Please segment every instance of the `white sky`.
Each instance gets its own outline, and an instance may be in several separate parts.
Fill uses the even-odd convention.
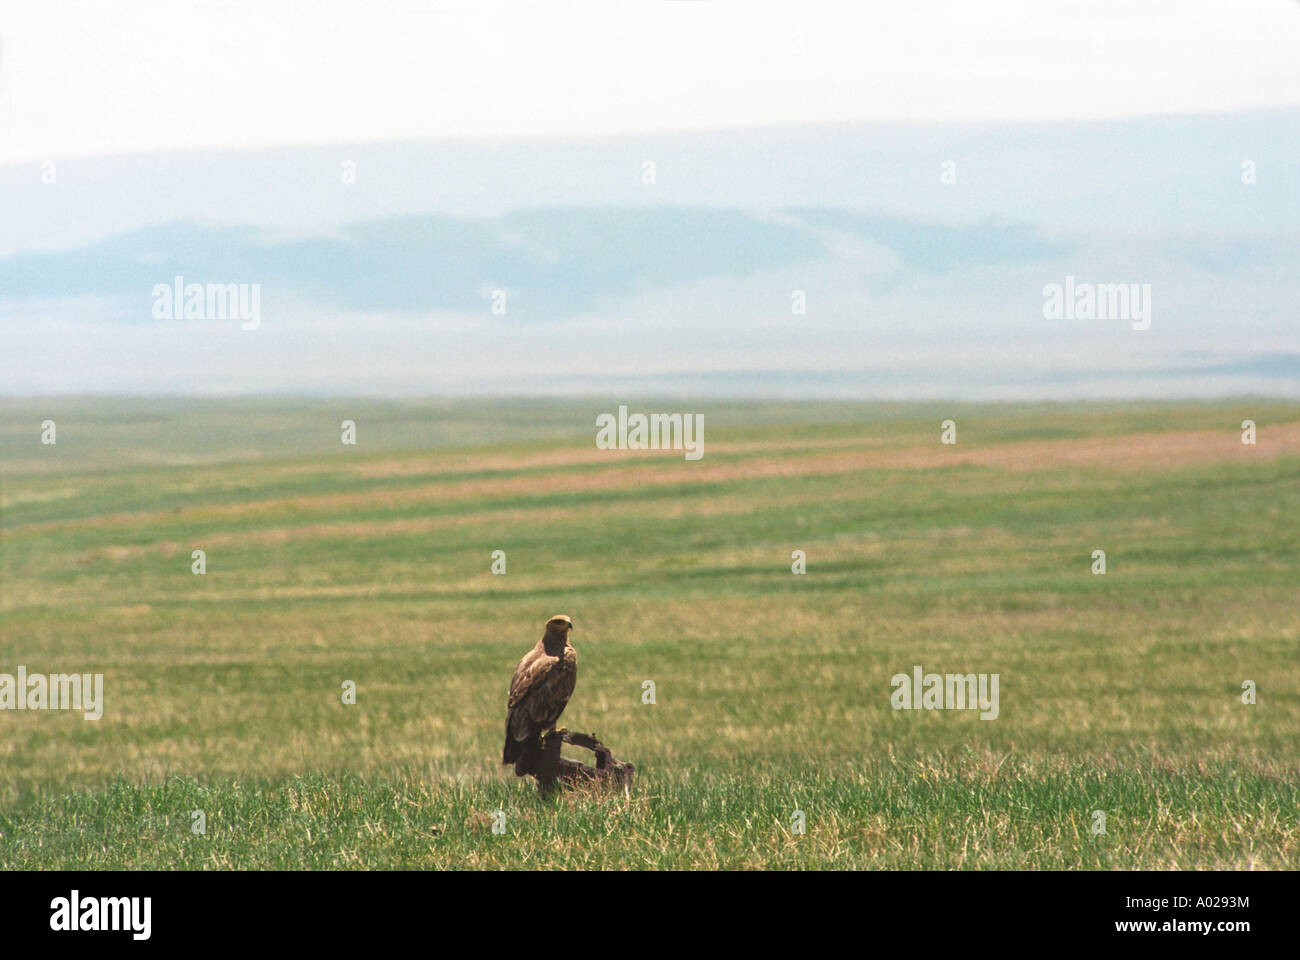
[[[534,3],[307,0],[303,2],[60,2],[56,0],[5,0],[0,9],[0,164],[153,150],[454,137],[563,136],[853,120],[897,121],[1068,120],[1151,114],[1220,112],[1300,104],[1300,5],[1288,0],[1028,2],[868,2],[607,0]]]

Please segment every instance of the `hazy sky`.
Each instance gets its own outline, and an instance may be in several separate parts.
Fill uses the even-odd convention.
[[[310,2],[76,3],[0,1],[0,394],[137,393],[692,393],[984,398],[1300,394],[1300,35],[1300,5],[1289,0],[1199,2],[669,2]],[[1048,316],[1044,291],[1077,278],[1086,285],[1149,287],[1152,322]],[[175,279],[258,290],[258,323],[158,312],[155,291]]]
[[[1300,6],[1290,0],[1055,2],[1008,0],[886,3],[743,0],[530,3],[309,0],[302,2],[60,2],[56,0],[6,0],[0,20],[0,164],[137,151],[451,137],[579,135],[856,120],[963,121],[1101,118],[1147,114],[1212,113],[1300,104]]]

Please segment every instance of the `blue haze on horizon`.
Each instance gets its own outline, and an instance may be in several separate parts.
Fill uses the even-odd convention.
[[[41,183],[41,165],[0,166],[0,394],[256,394],[680,394],[992,399],[1266,394],[1300,396],[1300,109],[1215,117],[1179,117],[1069,124],[890,126],[851,124],[559,141],[401,143],[157,154],[60,162],[54,184]],[[261,326],[249,332],[222,320],[157,320],[150,311],[153,288],[176,277],[199,283],[257,283],[261,289]],[[1154,322],[1143,332],[1120,320],[1044,320],[1043,287],[1069,276],[1082,282],[1151,284]],[[508,294],[505,316],[490,311],[496,288]],[[794,291],[806,295],[807,313],[791,312]],[[1257,183],[1242,184],[1243,161],[1253,162]],[[355,164],[356,184],[342,183],[343,164]],[[655,163],[654,184],[642,181],[645,161]],[[957,182],[941,180],[949,160]]]

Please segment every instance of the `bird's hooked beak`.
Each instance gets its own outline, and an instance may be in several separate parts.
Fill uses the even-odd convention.
[[[562,635],[566,635],[574,628],[571,619],[566,615],[556,615],[549,619],[546,626],[548,632],[556,633]]]

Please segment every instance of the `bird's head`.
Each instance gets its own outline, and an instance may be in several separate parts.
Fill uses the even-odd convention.
[[[572,622],[569,616],[565,615],[555,615],[548,620],[546,626],[546,631],[548,635],[558,637],[566,637],[573,628]]]

